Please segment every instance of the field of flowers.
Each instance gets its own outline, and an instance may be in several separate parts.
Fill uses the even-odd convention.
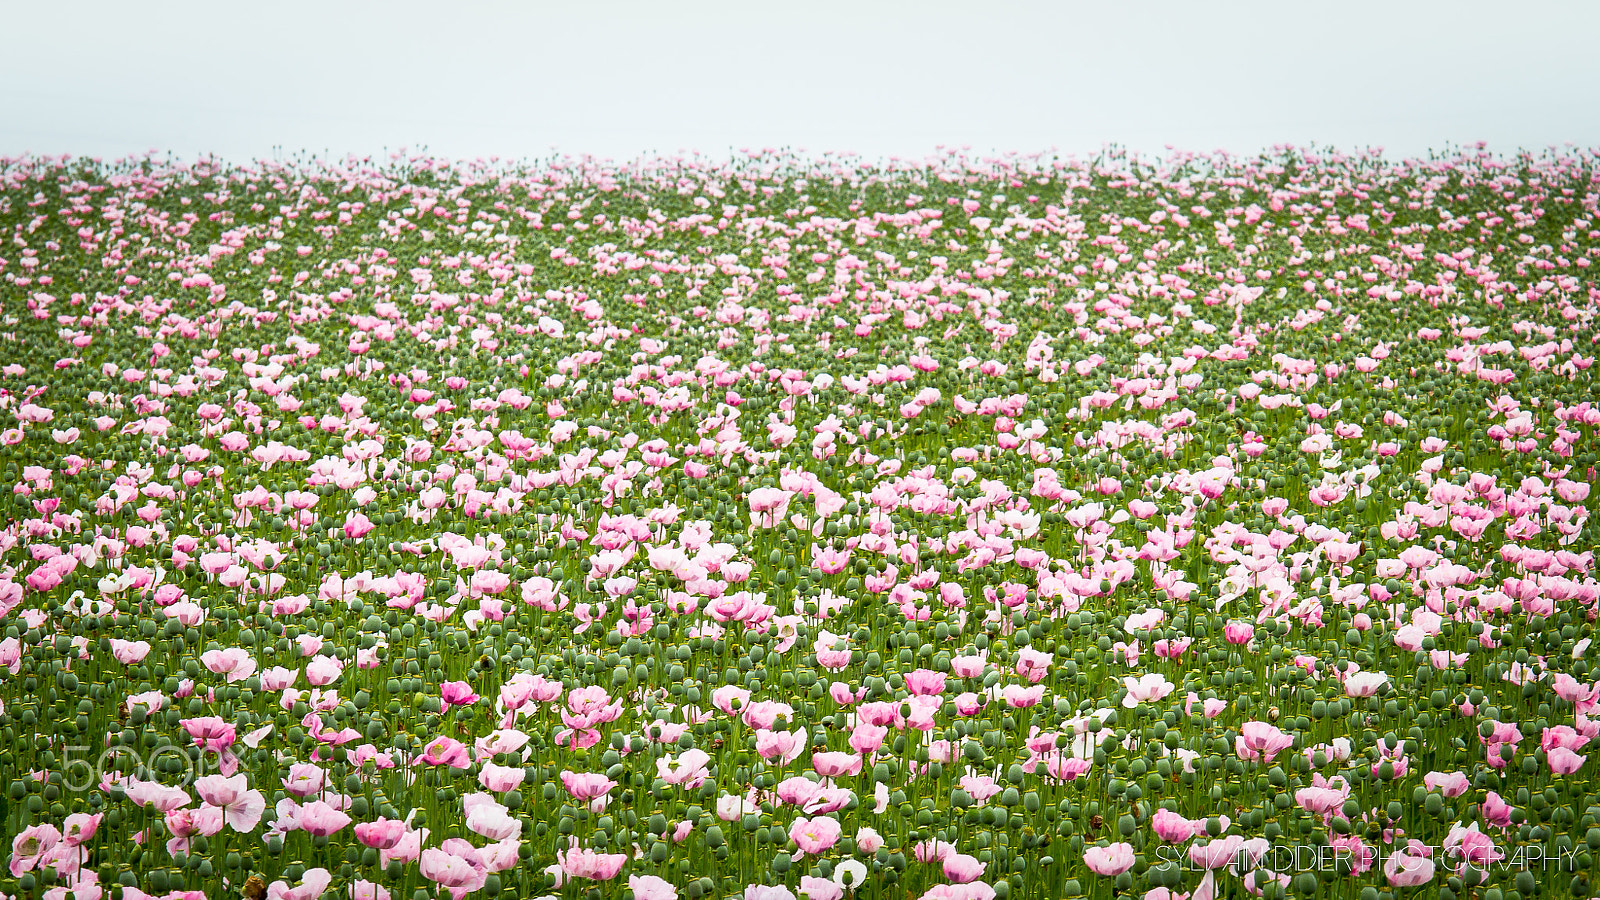
[[[1583,151],[1496,156],[1475,148],[1423,161],[1283,148],[1265,157],[940,158],[869,165],[848,157],[448,163],[421,157],[227,166],[211,161],[0,158],[0,616],[1,895],[28,898],[784,898],[1476,898],[1587,897],[1600,881],[1600,814],[1594,576],[1600,166]]]

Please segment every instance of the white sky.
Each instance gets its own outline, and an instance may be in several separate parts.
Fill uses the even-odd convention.
[[[774,147],[922,157],[940,144],[992,150],[1087,152],[1113,142],[1158,155],[1166,147],[1251,153],[1284,142],[1356,150],[1380,145],[1391,158],[1482,140],[1500,153],[1565,144],[1600,148],[1600,4],[1590,0],[1257,2],[1013,0],[800,0],[791,3],[570,0],[560,2],[275,0],[255,3],[76,0],[0,0],[6,50],[0,54],[0,156],[26,152],[113,157],[155,149],[189,157],[208,151],[232,161],[298,152],[374,154],[403,147],[454,157],[540,158],[558,152],[621,158],[691,149],[722,157],[731,149]]]

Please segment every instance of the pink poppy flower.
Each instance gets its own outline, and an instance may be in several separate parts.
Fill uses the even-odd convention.
[[[563,872],[569,877],[600,881],[604,881],[616,878],[628,858],[626,854],[606,854],[574,846],[565,851],[558,852],[557,856],[558,864]]]
[[[226,681],[230,684],[247,679],[255,672],[257,665],[255,658],[247,651],[241,648],[207,651],[201,655],[201,663],[212,673],[225,675]]]
[[[1097,846],[1084,848],[1084,863],[1095,873],[1104,876],[1112,877],[1120,875],[1133,867],[1135,860],[1132,844],[1120,842],[1103,847]]]
[[[827,816],[818,816],[813,818],[800,817],[793,822],[789,831],[789,836],[804,854],[823,854],[836,843],[842,834],[842,829],[837,819]]]
[[[945,690],[946,677],[944,673],[926,669],[917,669],[905,675],[906,688],[911,694],[928,696],[939,695]]]
[[[260,790],[250,790],[247,776],[241,774],[228,777],[217,775],[209,775],[198,778],[194,784],[196,791],[205,803],[222,809],[225,823],[235,831],[245,833],[252,831],[260,821],[266,806],[266,798]]]
[[[1326,816],[1341,808],[1346,800],[1350,797],[1351,791],[1344,778],[1337,776],[1331,779],[1326,779],[1320,774],[1313,774],[1313,785],[1297,790],[1293,795],[1296,803],[1304,809],[1315,814]]]
[[[617,786],[616,782],[599,773],[580,773],[564,770],[560,775],[560,780],[565,788],[575,799],[586,802],[604,796]]]
[[[135,665],[144,659],[151,650],[151,645],[145,641],[129,641],[113,638],[110,641],[114,658],[119,662],[126,665]]]
[[[1559,746],[1549,751],[1547,759],[1551,772],[1558,775],[1567,775],[1576,773],[1583,765],[1587,758],[1565,747]]]
[[[267,886],[267,900],[318,900],[332,881],[332,874],[325,869],[319,867],[304,871],[300,885],[292,888],[284,881],[275,881]]]
[[[1169,695],[1177,687],[1162,675],[1157,673],[1151,673],[1141,676],[1123,676],[1126,692],[1121,702],[1124,707],[1131,709],[1144,702],[1158,701]]]
[[[1486,822],[1500,828],[1509,828],[1512,823],[1511,813],[1513,809],[1496,791],[1488,791],[1483,802],[1480,807],[1481,814]]]
[[[800,893],[810,900],[842,900],[844,888],[831,879],[807,875],[802,875]]]
[[[1169,810],[1163,808],[1158,810],[1152,815],[1151,823],[1158,837],[1167,842],[1176,843],[1188,840],[1204,832],[1204,822],[1191,820]]]
[[[861,754],[833,751],[819,751],[812,754],[812,765],[819,775],[832,778],[859,775],[862,769],[863,761]]]
[[[1352,698],[1362,698],[1376,696],[1389,680],[1388,674],[1381,672],[1358,672],[1345,677],[1344,682],[1345,693]]]
[[[945,876],[953,882],[963,884],[975,881],[982,877],[988,865],[981,862],[975,857],[959,853],[951,853],[942,860],[942,868]]]
[[[419,861],[419,867],[422,875],[431,881],[449,890],[454,900],[460,900],[467,895],[483,887],[487,879],[487,870],[476,849],[464,840],[452,839],[444,841],[440,848],[430,848],[422,850]]]
[[[1426,856],[1414,855],[1407,852],[1397,850],[1388,856],[1384,865],[1384,874],[1389,884],[1396,887],[1412,887],[1428,883],[1433,879],[1435,872],[1435,862]]]
[[[73,845],[81,845],[92,839],[98,831],[104,816],[103,813],[90,814],[82,813],[75,813],[67,816],[62,831],[62,842]]]
[[[319,687],[328,685],[339,679],[342,673],[343,663],[331,656],[317,655],[308,662],[305,670],[306,678],[311,685]]]
[[[344,524],[343,529],[345,536],[350,539],[359,540],[374,530],[376,526],[364,513],[354,512],[349,515]]]
[[[61,839],[61,832],[51,824],[38,824],[23,829],[13,841],[13,850],[10,862],[10,871],[14,877],[19,877],[35,868],[54,848]]]
[[[391,892],[386,888],[373,882],[362,879],[358,879],[351,884],[350,891],[350,900],[391,900]]]
[[[1443,843],[1443,858],[1447,864],[1453,864],[1458,873],[1468,866],[1485,869],[1505,858],[1505,852],[1498,847],[1490,836],[1481,832],[1478,823],[1474,822],[1469,826],[1464,827],[1459,823],[1453,825]]]
[[[315,836],[327,836],[332,835],[351,823],[351,817],[325,801],[315,799],[301,806],[297,821],[300,828]]]
[[[372,821],[359,823],[354,826],[355,837],[365,846],[381,850],[393,849],[401,840],[407,831],[407,827],[403,821],[380,818]]]
[[[1276,755],[1293,745],[1293,737],[1272,725],[1257,721],[1250,721],[1241,726],[1241,734],[1236,738],[1235,745],[1236,754],[1245,760],[1271,762]]]
[[[522,768],[513,766],[503,766],[488,762],[484,762],[479,773],[479,783],[487,790],[502,793],[516,790],[522,783],[526,775],[526,770]]]
[[[776,731],[765,729],[758,729],[756,733],[758,754],[765,760],[778,760],[784,765],[794,762],[809,746],[806,729],[802,728],[792,731]]]
[[[442,735],[425,744],[420,760],[423,764],[435,766],[446,765],[459,769],[467,768],[471,763],[469,754],[465,745],[451,738]]]
[[[459,681],[441,683],[440,688],[441,699],[445,709],[455,706],[468,706],[477,702],[481,698],[472,689],[468,683]]]
[[[628,885],[634,896],[635,900],[677,900],[678,894],[676,889],[667,881],[657,876],[656,875],[630,875],[628,879]]]
[[[1466,774],[1455,773],[1429,772],[1424,775],[1424,786],[1430,790],[1440,790],[1444,796],[1454,798],[1463,795],[1471,786]]]
[[[180,788],[167,786],[154,782],[135,781],[126,787],[126,795],[141,807],[149,807],[159,813],[165,813],[182,807],[191,802],[190,796]]]
[[[508,808],[494,800],[489,794],[474,793],[466,796],[463,800],[466,827],[474,833],[497,842],[520,837],[523,822],[510,816]]]
[[[664,757],[657,760],[658,775],[669,784],[690,789],[700,788],[710,776],[708,766],[710,755],[697,747],[681,752],[676,758]]]

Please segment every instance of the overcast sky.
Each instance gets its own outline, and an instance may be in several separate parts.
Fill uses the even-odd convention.
[[[1381,146],[1391,158],[1482,140],[1501,152],[1566,144],[1600,148],[1600,2],[1344,0],[1332,3],[1133,0],[1006,2],[1002,0],[795,0],[789,3],[568,0],[561,2],[275,0],[257,3],[0,0],[7,38],[0,60],[0,156],[26,152],[114,157],[156,149],[190,157],[207,151],[236,162],[281,153],[374,154],[406,147],[452,157],[539,158],[557,152],[620,158],[693,149],[721,157],[732,149],[772,147],[922,157],[941,145],[991,150],[1087,152],[1112,142],[1157,155],[1166,147],[1251,153],[1281,143],[1359,149]]]

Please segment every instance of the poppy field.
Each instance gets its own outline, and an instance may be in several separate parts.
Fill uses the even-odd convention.
[[[0,768],[0,896],[26,898],[771,900],[1061,898],[1527,898],[1591,896],[1600,880],[1600,732],[1595,544],[1600,167],[1584,150],[1498,155],[1474,146],[1420,160],[1292,147],[1261,155],[941,156],[873,163],[842,155],[447,161],[424,156],[227,164],[212,160],[0,157]]]

